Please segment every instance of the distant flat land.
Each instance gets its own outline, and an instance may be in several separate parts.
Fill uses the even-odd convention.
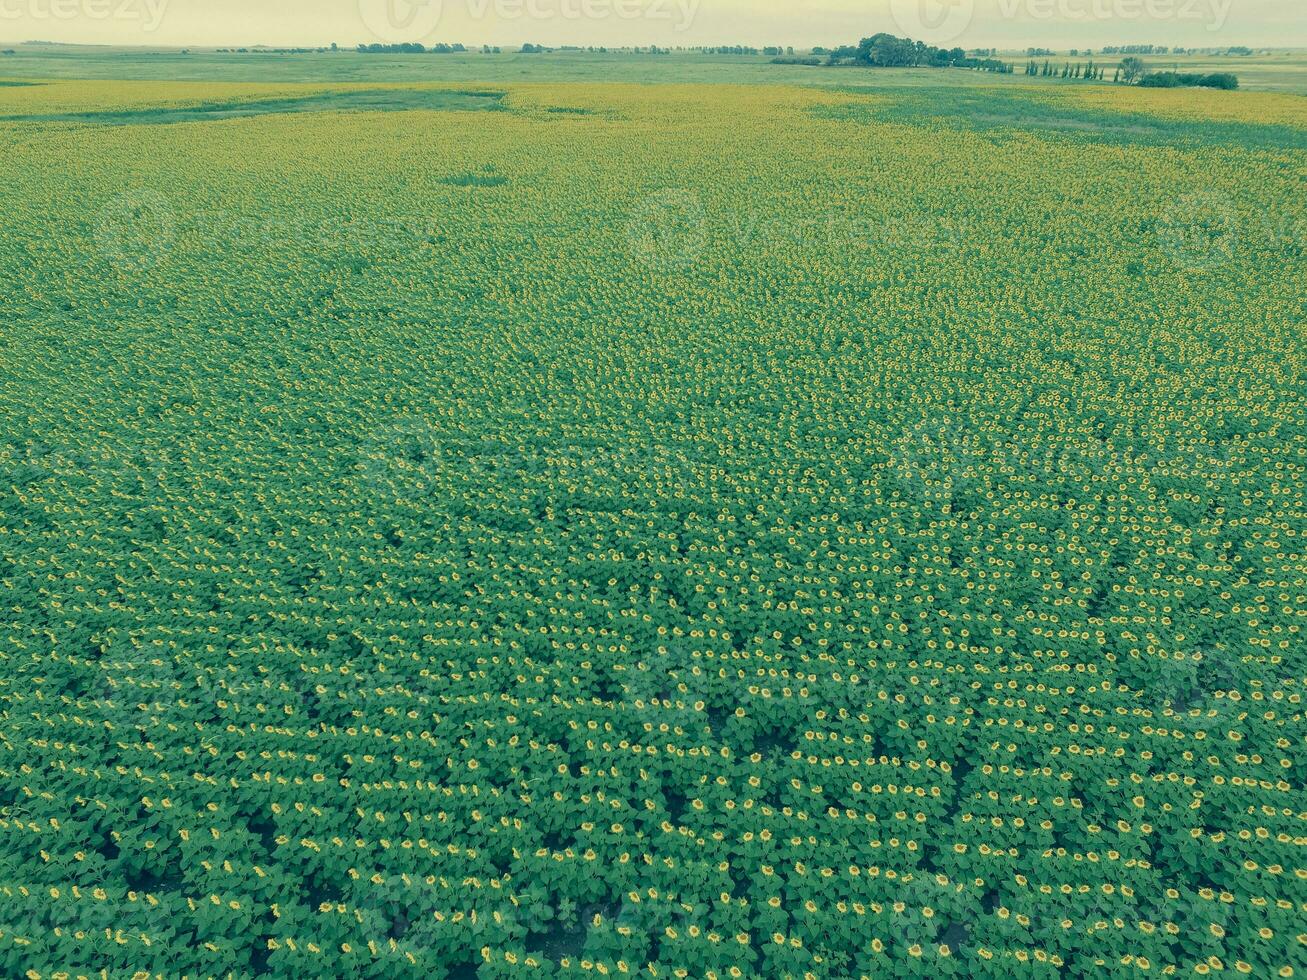
[[[64,46],[12,46],[16,54],[0,57],[0,78],[45,78],[207,80],[263,82],[345,82],[410,81],[549,82],[617,81],[651,83],[799,84],[825,86],[938,84],[939,70],[834,68],[773,64],[769,57],[694,54],[646,55],[557,51],[541,55],[489,54],[362,55],[352,51],[304,54],[192,52]],[[1307,94],[1307,50],[1247,57],[1171,56],[1145,58],[1155,70],[1230,71],[1238,74],[1245,89]],[[951,83],[998,85],[1030,81],[1019,72],[1028,59],[1023,52],[1000,55],[1017,66],[1017,73],[1009,77],[956,69],[947,72]],[[1055,63],[1087,61],[1061,54],[1051,57]],[[1085,85],[1080,81],[1043,80],[1044,85]],[[1116,56],[1096,56],[1095,61],[1119,62]]]

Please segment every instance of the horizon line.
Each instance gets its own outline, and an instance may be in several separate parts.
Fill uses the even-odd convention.
[[[54,41],[38,38],[2,40],[0,46],[14,46],[64,48],[88,48],[130,51],[154,50],[179,52],[192,50],[219,51],[233,48],[295,50],[312,52],[331,51],[332,44],[337,45],[336,53],[346,53],[375,44],[390,47],[406,44],[421,44],[428,48],[441,44],[463,44],[468,54],[482,53],[484,47],[505,49],[540,43],[533,40],[510,42],[473,42],[450,40],[395,42],[363,41],[313,43],[221,42],[154,44],[129,44],[105,42]],[[736,47],[759,49],[770,47],[791,48],[795,51],[811,51],[819,47],[829,50],[836,47],[851,45],[847,41],[829,45],[722,42],[689,45],[631,44],[580,44],[573,42],[557,42],[539,45],[551,51],[598,53],[605,51],[631,51],[652,48],[668,51],[700,51],[713,48]],[[1248,42],[1211,45],[1164,44],[1153,42],[1123,42],[1105,47],[1165,47],[1171,50],[1210,52],[1240,48],[1286,53],[1307,52],[1307,45],[1280,45]],[[1104,46],[1074,49],[1049,43],[1016,46],[999,43],[952,45],[947,47],[961,47],[968,51],[987,50],[1023,53],[1031,49],[1044,49],[1057,52],[1104,50]]]

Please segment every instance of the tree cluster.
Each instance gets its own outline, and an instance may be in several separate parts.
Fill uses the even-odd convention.
[[[1012,67],[1006,63],[995,59],[969,56],[965,50],[959,47],[945,49],[882,32],[861,40],[857,46],[842,46],[831,50],[813,49],[813,54],[826,54],[828,65],[850,64],[877,67],[961,67],[1003,73],[1012,73]]]
[[[1201,87],[1225,90],[1236,90],[1239,84],[1237,76],[1232,73],[1179,73],[1172,71],[1147,74],[1139,82],[1140,87],[1153,88]]]
[[[1024,74],[1031,77],[1050,77],[1076,80],[1097,81],[1104,80],[1106,68],[1091,61],[1086,65],[1066,63],[1060,69],[1047,60],[1041,64],[1036,61],[1032,60],[1027,63]]]
[[[421,43],[413,42],[411,43],[385,44],[374,43],[370,44],[360,44],[357,48],[358,52],[364,54],[418,54],[429,53],[436,54],[459,53],[467,51],[462,43],[450,44],[438,43],[429,48]]]

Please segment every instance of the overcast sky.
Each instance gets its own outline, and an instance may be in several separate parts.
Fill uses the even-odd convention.
[[[853,42],[881,30],[951,46],[978,47],[999,46],[1100,47],[1113,44],[1148,43],[1202,47],[1233,45],[1307,46],[1307,0],[0,0],[0,41],[30,40],[133,45],[306,45],[412,41],[512,45],[530,41],[544,44],[685,46],[734,43],[806,46]]]

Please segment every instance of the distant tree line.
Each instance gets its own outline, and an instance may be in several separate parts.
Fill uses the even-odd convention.
[[[1026,64],[1025,75],[1035,77],[1052,77],[1075,80],[1096,81],[1104,80],[1106,68],[1100,65],[1096,65],[1091,59],[1087,64],[1072,64],[1067,62],[1060,69],[1049,60],[1045,60],[1042,65],[1033,59]]]
[[[1141,45],[1107,46],[1102,49],[1102,53],[1108,55],[1163,55],[1172,53],[1168,46]],[[1176,49],[1175,53],[1182,53],[1182,49]]]
[[[621,55],[648,55],[665,56],[677,51],[694,51],[699,49],[674,48],[655,45],[643,46],[619,46],[613,47],[599,46],[561,45],[554,48],[539,44],[527,43],[518,48],[518,53],[526,54],[567,53],[608,54]],[[492,48],[488,45],[483,47],[483,53],[501,53],[501,48],[497,47]]]
[[[252,49],[246,48],[216,48],[215,53],[236,53],[245,54],[249,53],[260,54],[321,54],[336,50],[335,46],[328,48],[324,47],[308,48],[275,48],[259,46]],[[190,54],[190,49],[182,49],[181,54]]]
[[[1152,73],[1142,58],[1137,56],[1128,56],[1114,68],[1113,83],[1153,88],[1204,87],[1227,90],[1238,89],[1238,76],[1229,73],[1190,74],[1171,71]],[[1026,76],[1074,80],[1105,81],[1106,67],[1091,60],[1085,65],[1067,62],[1058,67],[1049,58],[1041,62],[1032,59],[1026,64],[1025,72]]]
[[[1140,45],[1109,46],[1102,49],[1102,54],[1115,55],[1166,55],[1171,54],[1178,55],[1202,53],[1206,54],[1232,56],[1250,56],[1255,52],[1251,48],[1244,46],[1234,46],[1222,48],[1201,49],[1138,44]]]
[[[1179,73],[1172,71],[1145,74],[1138,83],[1140,87],[1151,88],[1201,87],[1225,90],[1236,90],[1239,86],[1238,77],[1232,73]]]
[[[1225,90],[1236,90],[1239,85],[1237,76],[1231,73],[1178,73],[1174,71],[1168,71],[1153,73],[1142,59],[1135,55],[1122,60],[1115,81],[1151,88],[1202,87]]]
[[[793,46],[765,46],[761,48],[745,45],[721,45],[717,46],[706,46],[690,49],[705,54],[711,55],[766,56],[774,59],[795,58],[794,63],[802,62],[807,63],[806,59],[795,57],[795,50]],[[818,49],[814,49],[814,55],[818,54]]]
[[[461,53],[467,50],[464,45],[460,43],[452,44],[438,43],[428,48],[422,43],[413,42],[394,44],[359,44],[357,48],[358,52],[364,54],[418,54],[429,53],[436,54]]]

